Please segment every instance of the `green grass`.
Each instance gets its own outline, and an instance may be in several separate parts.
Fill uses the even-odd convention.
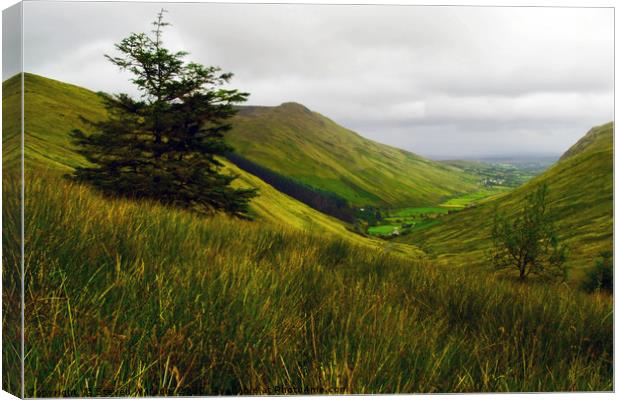
[[[389,213],[390,218],[418,217],[423,214],[441,214],[449,212],[447,209],[440,207],[409,207],[396,210],[390,210]]]
[[[434,257],[437,262],[451,265],[486,266],[484,251],[490,246],[490,231],[493,219],[493,213],[496,206],[502,211],[512,215],[518,210],[525,196],[545,181],[549,186],[550,208],[559,236],[569,247],[568,265],[573,268],[571,275],[574,280],[579,279],[584,269],[592,267],[600,252],[613,249],[613,122],[594,128],[555,164],[543,173],[516,190],[500,196],[492,201],[486,201],[479,205],[442,218],[440,223],[427,229],[419,230],[406,237],[402,237],[397,240],[415,244]]]
[[[483,200],[487,200],[491,198],[495,197],[500,194],[508,192],[511,188],[503,187],[494,187],[492,188],[485,188],[449,199],[440,204],[442,208],[443,207],[455,209],[461,209],[473,205],[477,204]]]
[[[105,118],[107,114],[99,96],[95,93],[79,87],[31,74],[25,74],[24,88],[25,136],[25,152],[28,156],[29,165],[44,169],[58,169],[66,171],[85,162],[83,157],[75,152],[69,137],[70,130],[77,128],[87,130],[91,127],[82,121],[81,117],[95,121]],[[4,165],[13,170],[19,160],[19,119],[11,118],[3,128],[3,154],[7,156]],[[20,80],[18,75],[3,83],[3,102],[16,101],[20,95]]]
[[[440,220],[436,219],[429,219],[421,221],[420,221],[414,224],[414,226],[409,230],[412,232],[414,231],[423,229],[440,224],[441,222]]]
[[[389,235],[393,233],[395,229],[401,228],[400,227],[400,225],[378,225],[376,226],[372,226],[368,228],[368,233],[372,235]]]
[[[21,387],[18,383],[21,379],[21,260],[21,232],[19,228],[7,229],[11,225],[9,215],[14,218],[21,212],[19,208],[21,193],[14,190],[10,192],[5,189],[9,186],[3,175],[3,196],[2,243],[4,256],[2,266],[2,375],[3,382],[2,389],[17,397],[21,397]],[[21,144],[19,138],[21,118],[21,102],[20,85],[12,85],[8,87],[5,83],[3,93],[2,115],[3,123],[3,148],[2,152],[3,174],[18,173],[18,169],[12,170],[20,160],[20,148]],[[17,77],[12,80],[17,82]]]
[[[114,395],[139,395],[275,393],[276,388],[337,390],[348,393],[534,391],[613,390],[612,353],[613,334],[612,301],[607,297],[577,293],[564,286],[523,285],[462,269],[436,267],[425,262],[281,226],[231,220],[223,216],[207,219],[149,202],[105,199],[87,188],[68,183],[51,174],[40,173],[28,177],[26,188],[26,353],[25,369],[27,398],[62,391],[83,395],[91,388],[105,389]],[[5,237],[18,235],[19,219],[16,214],[18,182],[6,176],[4,196]],[[2,256],[6,267],[18,259],[14,247],[7,246]],[[10,390],[18,381],[4,379],[4,390]]]
[[[387,215],[382,219],[383,225],[368,227],[368,233],[372,235],[385,237],[389,236],[397,230],[398,234],[407,234],[408,232],[428,226],[440,216],[449,212],[449,208],[439,207],[407,207],[405,208],[389,210],[383,214]]]
[[[477,178],[456,168],[428,160],[409,152],[368,140],[321,115],[295,103],[286,103],[277,107],[244,107],[233,123],[234,128],[230,135],[229,140],[241,155],[278,173],[292,177],[311,186],[333,192],[361,207],[370,205],[384,207],[422,206],[437,203],[439,199],[475,189]]]

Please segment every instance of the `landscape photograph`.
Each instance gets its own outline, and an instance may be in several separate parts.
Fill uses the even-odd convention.
[[[614,198],[614,8],[373,5],[25,1],[3,11],[2,154],[2,390],[23,398],[172,396],[582,392],[614,392],[613,232]]]

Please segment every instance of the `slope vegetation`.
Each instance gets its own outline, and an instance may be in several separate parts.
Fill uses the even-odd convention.
[[[283,389],[300,394],[309,389],[323,393],[380,393],[613,390],[613,303],[603,298],[574,292],[563,286],[526,287],[494,280],[492,275],[472,276],[463,269],[440,268],[332,238],[307,234],[297,229],[222,218],[201,219],[183,210],[163,207],[155,203],[103,198],[87,188],[41,174],[26,181],[26,258],[25,338],[28,355],[25,361],[26,397],[52,397],[62,392],[85,398],[95,388],[113,396],[156,395],[281,394]],[[20,221],[16,214],[3,214],[8,237],[19,236]],[[16,181],[7,181],[4,201],[15,201],[20,188]],[[3,390],[18,390],[19,376],[5,375]],[[4,263],[16,258],[20,249],[8,248],[3,253]]]
[[[97,120],[106,117],[106,112],[99,96],[94,92],[69,84],[30,74],[25,74],[25,159],[27,172],[36,171],[47,171],[57,175],[68,172],[76,166],[85,164],[86,160],[76,152],[68,134],[74,127],[87,131],[90,127],[81,119]],[[258,221],[291,227],[339,237],[349,242],[411,254],[421,254],[412,245],[390,243],[357,235],[349,231],[343,222],[319,212],[292,198],[283,194],[253,175],[241,170],[226,160],[222,160],[227,169],[240,177],[234,184],[243,187],[259,188],[259,197],[252,200],[251,209]],[[19,125],[7,118],[8,126],[4,127],[3,137],[9,170],[14,168],[19,160]],[[19,94],[20,80],[15,77],[4,82],[5,101],[9,101]]]
[[[368,140],[297,103],[285,103],[276,107],[242,107],[234,123],[234,128],[230,135],[230,141],[241,155],[276,172],[290,176],[311,186],[332,192],[348,200],[357,207],[367,205],[396,207],[403,206],[421,206],[438,203],[442,198],[476,189],[476,178],[457,169],[428,160],[409,152]]]
[[[490,244],[490,231],[495,207],[509,214],[514,214],[527,194],[532,192],[540,184],[544,182],[549,185],[550,208],[560,237],[570,248],[569,264],[575,268],[590,267],[600,251],[613,249],[613,122],[594,128],[564,154],[559,161],[546,171],[514,191],[479,206],[444,218],[441,223],[426,229],[416,231],[401,240],[419,245],[423,249],[445,262],[459,264],[464,263],[477,265],[484,263],[484,251]]]
[[[75,152],[68,135],[71,130],[76,128],[85,129],[89,128],[80,118],[84,118],[95,121],[104,118],[107,114],[98,95],[91,91],[72,85],[31,74],[25,74],[24,88],[25,138],[25,153],[27,165],[47,169],[56,169],[66,171],[85,162],[82,156]],[[3,152],[6,157],[5,164],[12,165],[19,159],[19,118],[8,118],[8,125],[3,125]],[[20,96],[20,76],[15,76],[3,83],[3,102],[11,103]]]
[[[198,218],[192,213],[151,202],[103,198],[90,188],[61,179],[57,176],[83,160],[74,157],[64,134],[78,120],[55,115],[57,106],[71,108],[71,96],[61,97],[64,103],[56,105],[54,93],[38,95],[32,83],[30,96],[36,93],[47,106],[29,109],[36,120],[26,127],[27,135],[41,138],[28,147],[24,225],[27,254],[25,261],[25,340],[28,357],[24,359],[25,397],[91,396],[104,394],[116,396],[317,393],[390,393],[513,391],[560,391],[613,390],[613,304],[606,297],[575,293],[565,286],[525,286],[495,280],[492,275],[473,276],[464,269],[434,267],[427,262],[376,250],[364,239],[360,246],[335,235],[319,235],[301,230],[300,203],[271,191],[253,176],[243,174],[238,183],[261,187],[261,193],[254,210],[265,223],[232,220],[224,216]],[[3,239],[15,242],[21,234],[20,204],[21,183],[7,171],[3,177]],[[16,265],[21,248],[3,243],[3,265]],[[3,389],[15,392],[20,388],[19,375],[3,374]],[[319,220],[320,215],[304,209],[303,214]],[[96,102],[96,96],[86,95],[84,101]]]

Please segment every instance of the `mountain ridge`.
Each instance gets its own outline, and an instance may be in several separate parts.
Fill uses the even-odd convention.
[[[424,205],[435,203],[444,198],[475,190],[477,186],[477,178],[462,171],[425,158],[409,151],[390,146],[368,139],[353,131],[339,125],[332,120],[298,103],[289,102],[276,106],[243,106],[234,121],[228,139],[240,155],[275,172],[287,175],[313,187],[332,192],[348,200],[355,206],[367,205],[389,207]]]
[[[296,102],[286,102],[276,106],[238,106],[239,114],[231,121],[233,128],[226,139],[240,155],[251,161],[317,189],[333,193],[347,200],[354,206],[424,206],[452,196],[473,191],[478,187],[477,178],[457,169],[424,158],[406,150],[396,148],[367,139]],[[82,87],[25,72],[25,110],[27,127],[33,134],[26,146],[34,156],[32,161],[42,166],[52,161],[58,168],[75,167],[81,163],[81,156],[74,154],[68,160],[59,160],[55,155],[73,147],[62,125],[62,118],[67,117],[76,121],[73,128],[90,129],[79,117],[97,121],[107,116],[102,101],[96,93]],[[58,109],[56,114],[47,116],[45,124],[34,126],[42,120],[33,115],[41,107]],[[11,145],[10,134],[4,132],[2,139]],[[79,98],[77,102],[65,97],[67,93]],[[16,76],[4,82],[9,89]],[[15,131],[16,127],[9,126],[7,131]],[[52,145],[52,151],[46,151]],[[40,137],[45,131],[45,138]]]

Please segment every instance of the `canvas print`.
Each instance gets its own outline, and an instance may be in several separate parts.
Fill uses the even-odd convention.
[[[535,392],[613,392],[613,223],[614,9],[601,7],[507,7],[26,1],[3,11],[3,273],[3,390],[20,397],[78,397]]]

